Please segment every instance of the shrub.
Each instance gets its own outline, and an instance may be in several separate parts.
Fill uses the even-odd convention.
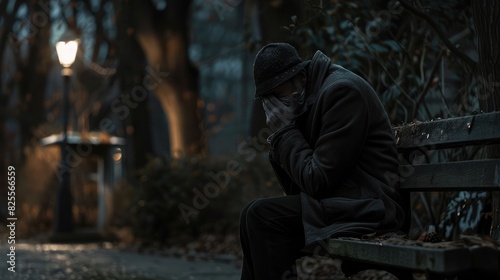
[[[183,236],[187,238],[195,238],[207,233],[219,235],[238,233],[239,214],[244,205],[255,198],[282,195],[281,190],[266,157],[262,155],[251,159],[239,157],[230,158],[222,157],[198,157],[169,160],[157,158],[150,160],[146,167],[139,171],[139,180],[135,190],[135,197],[130,208],[130,220],[135,235],[143,239],[158,241],[162,242],[174,236]]]

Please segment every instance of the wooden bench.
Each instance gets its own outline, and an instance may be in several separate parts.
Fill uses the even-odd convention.
[[[410,193],[416,192],[459,191],[491,191],[500,190],[500,158],[467,159],[450,162],[439,162],[439,153],[443,153],[444,149],[487,146],[491,150],[492,144],[500,144],[500,112],[484,113],[461,117],[414,123],[393,128],[401,161],[399,187],[407,209],[407,221],[410,221]],[[365,269],[382,269],[390,272],[400,279],[411,279],[412,272],[425,273],[429,279],[500,279],[500,251],[495,241],[489,242],[474,242],[474,238],[481,239],[472,236],[464,240],[438,243],[429,243],[412,240],[395,238],[379,239],[375,237],[368,240],[351,238],[331,238],[324,247],[332,257],[343,260],[342,269],[346,275]],[[404,230],[409,230],[409,222]]]

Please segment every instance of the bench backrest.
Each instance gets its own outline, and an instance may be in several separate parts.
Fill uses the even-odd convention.
[[[395,134],[398,150],[402,156],[402,165],[400,171],[400,188],[411,191],[436,190],[482,190],[500,190],[500,158],[494,159],[471,159],[432,163],[432,158],[439,158],[438,151],[451,148],[500,144],[500,112],[485,113],[462,117],[416,123],[393,128]]]
[[[491,144],[500,144],[500,111],[491,113],[483,113],[462,117],[443,119],[425,122],[417,122],[393,128],[394,133],[401,162],[399,178],[399,188],[404,200],[405,207],[407,211],[407,223],[404,228],[405,232],[409,230],[410,193],[416,191],[459,191],[463,190],[474,191],[500,190],[500,158],[486,158],[487,154],[495,153],[495,147]],[[476,155],[450,161],[449,157],[443,155],[447,150],[449,156],[451,148],[463,148],[473,152],[480,151],[480,156]]]

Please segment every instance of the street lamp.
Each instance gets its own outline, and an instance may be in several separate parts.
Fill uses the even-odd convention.
[[[55,224],[54,228],[56,233],[71,232],[73,228],[72,199],[70,186],[71,172],[72,167],[68,152],[68,139],[67,134],[69,114],[69,95],[70,79],[72,74],[71,65],[74,63],[78,47],[78,40],[71,40],[69,41],[60,41],[56,43],[56,50],[59,61],[63,68],[61,73],[63,77],[63,138],[61,144],[61,161],[60,168],[62,168],[61,172],[60,183],[57,195],[55,218]]]

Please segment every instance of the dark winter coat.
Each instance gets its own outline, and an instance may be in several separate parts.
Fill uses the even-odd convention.
[[[297,118],[295,124],[284,127],[275,133],[271,141],[270,160],[285,194],[300,194],[306,245],[333,236],[357,236],[372,232],[382,233],[396,230],[401,227],[404,217],[403,211],[398,203],[399,197],[395,191],[397,181],[387,181],[398,173],[398,164],[396,148],[389,120],[378,96],[365,80],[340,66],[331,63],[330,59],[318,50],[306,67],[307,75],[306,93],[308,97],[309,109]]]

